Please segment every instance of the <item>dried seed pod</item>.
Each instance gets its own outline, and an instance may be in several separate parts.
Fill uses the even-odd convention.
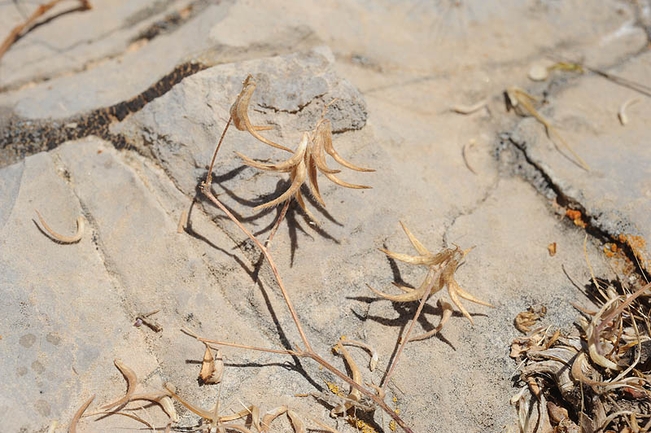
[[[221,355],[221,351],[217,348],[217,358],[213,357],[211,348],[206,343],[206,347],[199,376],[200,381],[205,384],[215,384],[221,382],[223,374],[224,366],[223,359]]]

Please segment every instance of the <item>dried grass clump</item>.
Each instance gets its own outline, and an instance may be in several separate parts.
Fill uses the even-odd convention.
[[[525,385],[512,400],[518,411],[520,432],[613,432],[646,432],[651,430],[651,323],[649,319],[651,307],[648,301],[651,283],[631,292],[619,294],[612,287],[605,290],[594,280],[602,304],[598,311],[581,311],[585,315],[578,320],[581,332],[574,335],[561,335],[560,330],[550,335],[549,329],[539,328],[527,336],[514,340],[511,347],[511,356],[519,363],[520,381]]]

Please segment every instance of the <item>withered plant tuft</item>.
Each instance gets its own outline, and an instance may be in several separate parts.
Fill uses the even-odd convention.
[[[256,210],[276,206],[282,203],[288,203],[293,197],[313,222],[317,221],[306,206],[302,196],[301,189],[302,185],[306,184],[311,194],[321,207],[327,206],[321,195],[318,183],[318,171],[338,186],[353,189],[366,189],[370,186],[354,184],[339,179],[336,175],[341,171],[327,166],[326,155],[331,156],[337,163],[349,169],[362,172],[371,172],[375,170],[354,165],[340,156],[333,146],[331,122],[325,118],[326,105],[323,115],[312,131],[304,133],[301,140],[290,158],[282,162],[274,164],[267,164],[259,162],[236,151],[236,153],[246,165],[261,170],[282,173],[290,173],[290,186],[281,196],[255,207]],[[291,152],[289,148],[269,140],[258,133],[259,130],[269,129],[268,127],[252,126],[248,116],[248,108],[250,100],[256,85],[250,74],[243,83],[243,88],[236,101],[231,108],[230,112],[234,125],[240,130],[247,131],[254,137],[260,141],[275,148]]]

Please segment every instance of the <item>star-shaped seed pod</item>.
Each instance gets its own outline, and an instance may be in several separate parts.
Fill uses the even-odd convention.
[[[392,295],[381,292],[369,286],[372,291],[383,298],[396,302],[413,302],[421,299],[429,292],[429,297],[447,286],[448,292],[452,301],[467,319],[474,324],[473,319],[461,302],[460,298],[485,306],[492,307],[492,305],[475,297],[461,288],[454,277],[454,273],[467,253],[458,247],[445,249],[435,254],[431,253],[410,231],[401,221],[402,228],[419,255],[411,255],[393,252],[385,249],[380,249],[390,258],[410,264],[428,266],[428,272],[423,282],[418,288],[414,289],[396,284],[396,286],[406,293],[396,295]]]
[[[246,165],[262,170],[283,173],[289,172],[291,184],[289,188],[280,196],[255,208],[257,210],[275,206],[294,198],[312,221],[317,221],[306,207],[300,189],[302,185],[306,182],[313,197],[321,206],[326,207],[325,203],[321,195],[318,183],[318,171],[334,183],[340,186],[353,189],[366,189],[370,186],[354,184],[343,181],[336,176],[340,171],[327,166],[326,155],[330,155],[335,161],[347,168],[357,171],[370,172],[374,170],[357,166],[343,159],[334,148],[332,141],[331,121],[322,118],[311,133],[304,133],[298,146],[291,157],[283,162],[275,164],[267,164],[258,162],[246,156],[236,152]]]

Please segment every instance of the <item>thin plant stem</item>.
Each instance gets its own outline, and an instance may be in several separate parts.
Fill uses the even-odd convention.
[[[394,373],[400,357],[406,345],[409,341],[409,338],[413,330],[415,324],[420,316],[421,313],[427,300],[431,294],[431,286],[422,295],[419,305],[409,326],[405,334],[402,338],[400,345],[392,361],[388,371],[382,383],[381,388],[383,391],[386,387]],[[440,274],[440,269],[435,278],[432,279],[432,284],[439,280]]]
[[[399,415],[386,404],[382,398],[360,385],[320,356],[312,348],[303,329],[302,325],[274,261],[267,248],[256,238],[254,234],[243,225],[213,194],[211,188],[211,180],[217,153],[232,119],[230,117],[218,144],[215,149],[206,179],[200,186],[201,192],[231,220],[259,249],[269,264],[302,341],[305,349],[280,351],[266,349],[254,348],[247,346],[201,339],[201,341],[210,342],[209,344],[216,344],[260,350],[275,353],[287,354],[300,357],[310,358],[373,401],[386,413],[407,433],[413,433]],[[415,317],[417,319],[427,298],[424,296]],[[189,336],[199,339],[196,335],[186,332]],[[413,322],[407,334],[408,338]]]
[[[246,349],[249,350],[266,352],[294,356],[302,356],[303,352],[296,351],[292,350],[283,350],[263,348],[259,347],[241,344],[222,341],[214,340],[198,337],[195,338],[200,341],[209,345],[223,346]]]
[[[281,211],[277,221],[274,225],[267,240],[265,242],[265,246],[269,246],[273,239],[280,225],[284,219],[288,210],[291,200],[287,200],[289,201],[286,201]]]
[[[212,180],[212,176],[214,165],[216,161],[217,154],[220,148],[225,136],[228,129],[232,121],[232,117],[230,116],[220,138],[212,157],[208,172],[206,179],[206,183],[210,187]]]
[[[228,218],[232,220],[238,227],[251,241],[255,243],[266,259],[270,266],[290,313],[304,345],[306,351],[312,351],[311,346],[304,331],[292,302],[288,295],[275,263],[273,259],[265,246],[245,227],[236,218],[212,193],[209,185],[204,182],[201,187],[202,191],[207,198],[224,212]]]

